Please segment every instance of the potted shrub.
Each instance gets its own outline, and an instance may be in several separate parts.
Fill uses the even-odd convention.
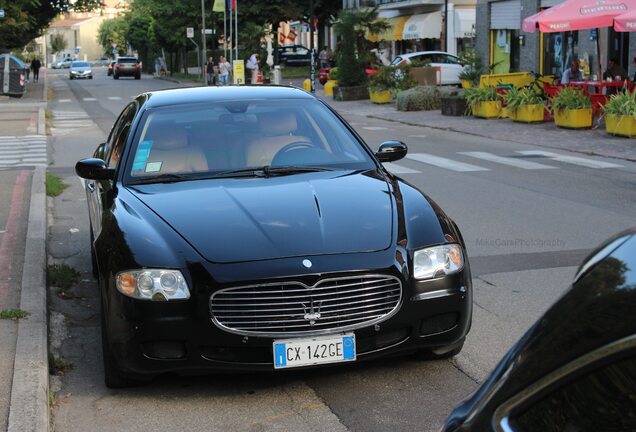
[[[459,58],[464,67],[458,76],[464,89],[478,86],[481,76],[485,72],[479,56],[474,50],[468,49],[459,54]]]
[[[545,102],[539,93],[532,88],[521,88],[511,87],[502,98],[507,107],[511,119],[516,122],[532,123],[544,121],[545,111]]]
[[[430,61],[424,60],[413,60],[410,65],[410,69],[409,73],[411,78],[415,81],[417,85],[425,86],[428,85],[437,85],[437,69],[430,66]]]
[[[590,98],[580,90],[570,87],[563,87],[551,100],[550,108],[553,113],[556,126],[567,128],[588,128],[592,126],[592,111]]]
[[[636,96],[626,91],[611,96],[604,106],[603,109],[605,117],[605,122],[606,130],[609,134],[630,137],[636,136]]]
[[[465,116],[468,110],[468,106],[467,101],[461,89],[454,89],[445,94],[443,94],[440,99],[441,107],[441,114],[447,116]]]
[[[391,100],[391,90],[394,86],[395,78],[394,80],[395,72],[394,68],[387,66],[382,66],[378,73],[373,74],[370,78],[370,83],[368,87],[371,102],[381,104],[389,103]]]
[[[335,68],[331,68],[328,75],[328,79],[325,83],[323,87],[326,96],[327,95],[333,95],[333,90],[338,84],[337,78],[338,68],[334,67]]]
[[[489,119],[494,118],[498,118],[501,116],[502,106],[501,97],[497,92],[495,87],[489,86],[477,87],[469,88],[464,90],[464,95],[472,112],[475,117],[485,118]]]
[[[369,94],[366,85],[366,76],[364,68],[360,60],[356,54],[356,39],[357,37],[356,28],[361,18],[361,13],[354,11],[347,11],[339,13],[338,20],[334,25],[335,32],[341,37],[340,49],[338,53],[338,86],[334,88],[333,98],[339,101],[369,99]]]

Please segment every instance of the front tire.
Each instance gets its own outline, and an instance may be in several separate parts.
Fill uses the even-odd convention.
[[[120,79],[118,78],[120,77],[116,74],[113,74],[113,78],[116,80]]]

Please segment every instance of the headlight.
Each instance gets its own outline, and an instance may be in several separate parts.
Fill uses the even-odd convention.
[[[448,244],[419,250],[415,251],[413,260],[414,264],[414,275],[415,279],[429,279],[448,275],[459,272],[463,267],[464,263],[462,251],[460,246],[456,244]]]
[[[116,283],[118,291],[127,296],[134,298],[143,300],[162,301],[189,299],[190,295],[187,284],[181,272],[177,270],[159,269],[150,269],[146,270],[134,270],[118,273],[116,277]]]

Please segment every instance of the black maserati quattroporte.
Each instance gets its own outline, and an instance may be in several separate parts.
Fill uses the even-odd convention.
[[[124,386],[165,372],[194,373],[209,371],[266,371],[364,360],[386,355],[417,352],[432,358],[458,354],[471,324],[472,306],[471,277],[464,243],[456,224],[422,192],[385,170],[381,163],[405,157],[407,145],[396,141],[384,142],[375,155],[349,125],[324,103],[299,89],[261,86],[165,90],[140,95],[121,112],[106,142],[98,147],[92,158],[77,162],[76,173],[85,180],[89,206],[93,264],[101,292],[103,356],[107,386]]]

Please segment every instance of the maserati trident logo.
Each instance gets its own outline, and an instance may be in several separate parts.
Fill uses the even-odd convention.
[[[311,300],[309,306],[303,303],[302,305],[304,310],[304,319],[308,321],[312,327],[317,322],[315,321],[321,318],[320,307],[321,309],[321,301],[315,301]]]

